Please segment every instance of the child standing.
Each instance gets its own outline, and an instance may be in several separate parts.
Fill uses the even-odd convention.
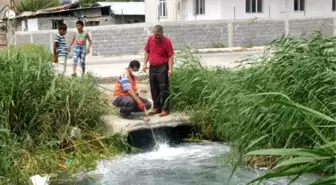
[[[77,33],[74,36],[69,46],[69,51],[70,53],[73,43],[76,41],[73,54],[73,72],[72,76],[76,77],[77,76],[76,71],[77,65],[79,61],[79,63],[82,69],[82,72],[84,75],[85,71],[85,59],[86,55],[90,53],[90,50],[92,43],[91,39],[88,33],[83,30],[84,26],[84,25],[83,21],[80,20],[76,22]],[[86,47],[87,42],[88,40],[89,44],[88,47]]]
[[[61,23],[60,25],[59,23],[58,31],[59,31],[54,41],[53,52],[54,58],[54,62],[56,66],[56,71],[63,76],[66,71],[67,60],[68,54],[67,44],[65,36],[67,32],[67,25],[63,23]]]

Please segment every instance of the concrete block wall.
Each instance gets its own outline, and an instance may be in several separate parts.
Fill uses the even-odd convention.
[[[37,35],[35,34],[33,35],[32,33],[31,38],[34,44],[35,43],[41,45],[43,45],[48,48],[50,47],[50,43],[52,38],[51,38],[50,34],[45,33]],[[47,39],[50,42],[46,42]]]
[[[334,30],[336,30],[336,26],[334,22],[335,19],[336,21],[336,18],[325,18],[323,19],[307,19],[289,20],[289,24],[288,22],[289,28],[289,35],[294,36],[299,36],[303,33],[309,34],[313,31],[317,30],[321,30],[325,35],[334,35]]]
[[[148,35],[145,27],[120,27],[116,26],[114,27],[107,27],[96,29],[91,29],[91,37],[93,41],[92,50],[93,54],[96,55],[106,56],[117,55],[134,54],[138,52],[144,45]]]
[[[315,18],[313,19],[286,19],[232,20],[204,21],[172,22],[161,23],[164,27],[165,35],[171,39],[175,49],[182,49],[189,44],[198,49],[207,48],[211,48],[216,43],[221,43],[225,46],[232,47],[240,47],[263,46],[284,35],[291,35],[295,36],[321,29],[328,36],[336,35],[336,18]],[[87,27],[86,29],[91,35],[93,42],[91,55],[100,56],[108,56],[132,54],[136,54],[143,51],[146,42],[154,25],[145,23],[133,24],[116,25],[93,27]],[[27,43],[35,43],[44,45],[51,50],[53,40],[57,32],[55,29],[51,31],[21,32],[16,32],[16,45]],[[69,28],[67,36],[69,43],[75,31],[75,30]]]
[[[285,21],[277,20],[266,20],[264,21],[254,21],[246,22],[248,21],[238,22],[234,22],[233,25],[233,41],[232,45],[235,46],[243,47],[262,46],[266,45],[276,39],[280,37],[286,33],[285,25]]]
[[[227,47],[228,39],[228,24],[222,21],[211,21],[207,22],[201,21],[203,22],[181,22],[173,24],[163,24],[164,28],[165,35],[172,40],[174,45],[175,49],[181,49],[185,47],[190,43],[193,47],[200,48],[210,48],[215,43],[222,43]],[[153,30],[153,26],[149,26],[149,30]]]
[[[52,31],[31,32],[22,32],[19,34],[16,33],[15,36],[15,41],[16,45],[20,45],[24,44],[31,43],[37,44],[45,46],[48,50],[52,51],[53,43],[55,39],[57,32],[57,31]],[[74,31],[68,31],[66,36],[68,43],[70,42],[73,37],[75,33]]]

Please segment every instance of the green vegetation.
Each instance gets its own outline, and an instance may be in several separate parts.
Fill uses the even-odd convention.
[[[306,172],[317,172],[323,174],[335,174],[335,145],[336,137],[335,133],[336,93],[336,70],[335,66],[336,58],[336,37],[324,37],[320,32],[314,32],[310,38],[283,37],[269,44],[266,54],[256,59],[251,58],[242,62],[242,67],[248,63],[252,66],[238,69],[215,68],[211,69],[202,67],[193,50],[187,49],[181,52],[180,59],[183,63],[181,68],[177,69],[171,81],[171,88],[172,92],[171,103],[174,109],[178,111],[185,111],[191,114],[193,120],[197,125],[197,132],[202,139],[212,139],[230,142],[238,155],[247,153],[251,156],[261,155],[270,156],[269,167],[273,167],[277,164],[273,171],[258,180],[281,176],[300,175]],[[325,176],[315,184],[327,184],[335,180],[335,176]]]
[[[60,5],[60,1],[58,0],[51,0],[47,1],[43,0],[20,0],[19,2],[18,0],[17,10],[18,12],[31,11],[35,11],[52,7],[58,6]]]
[[[224,48],[227,46],[222,42],[213,42],[212,47],[213,48]]]
[[[101,126],[100,116],[108,112],[108,105],[101,93],[95,86],[95,80],[90,74],[80,78],[69,78],[55,75],[51,66],[52,57],[43,46],[27,45],[22,47],[0,51],[0,100],[0,184],[27,184],[29,177],[33,175],[63,172],[71,173],[94,168],[97,160],[120,153],[129,147],[121,136],[104,136]],[[73,127],[81,128],[81,136],[74,138],[70,133]],[[71,159],[73,163],[66,165],[65,159]]]
[[[267,101],[262,103],[270,104],[270,103],[283,105],[297,110],[304,116],[305,120],[310,128],[315,131],[315,134],[319,136],[324,143],[313,143],[317,145],[312,148],[269,149],[252,151],[247,154],[249,156],[254,156],[258,155],[265,156],[278,156],[282,157],[278,160],[278,164],[269,172],[265,175],[252,181],[251,183],[258,181],[266,180],[271,178],[287,176],[294,176],[292,182],[298,178],[304,173],[319,173],[323,175],[322,177],[312,184],[316,185],[329,184],[335,184],[336,180],[335,172],[336,150],[336,144],[335,140],[330,140],[323,135],[320,130],[318,124],[314,123],[309,117],[310,116],[332,123],[332,125],[322,126],[323,127],[331,129],[336,129],[336,119],[304,106],[292,102],[289,98],[284,96],[288,100],[282,101],[275,101],[271,102]]]

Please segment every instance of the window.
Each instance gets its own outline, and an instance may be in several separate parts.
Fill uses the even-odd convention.
[[[159,1],[158,10],[158,16],[161,17],[166,17],[167,15],[167,0],[157,0]]]
[[[132,24],[130,23],[139,23],[140,21],[136,19],[132,20],[134,19],[130,19],[129,18],[128,23]]]
[[[294,11],[305,11],[305,0],[294,0]]]
[[[105,8],[102,8],[101,11],[101,15],[104,16],[109,16],[110,15],[110,11],[111,11],[109,7]],[[71,4],[71,3],[70,2],[70,4]]]
[[[195,6],[196,10],[195,8],[196,15],[201,15],[205,14],[205,0],[195,0]]]
[[[332,0],[332,11],[336,11],[336,0]]]
[[[52,29],[58,29],[59,24],[63,23],[63,20],[52,20]]]
[[[101,21],[87,21],[85,24],[85,26],[99,26],[100,22]]]
[[[262,0],[246,0],[246,13],[262,13],[263,9],[262,11],[263,7],[263,4]]]

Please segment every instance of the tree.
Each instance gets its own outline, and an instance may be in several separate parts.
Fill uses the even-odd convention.
[[[18,3],[17,7],[17,11],[19,12],[30,11],[35,11],[52,7],[58,6],[60,5],[60,1],[58,0],[47,0],[49,1],[43,0],[20,0]]]

